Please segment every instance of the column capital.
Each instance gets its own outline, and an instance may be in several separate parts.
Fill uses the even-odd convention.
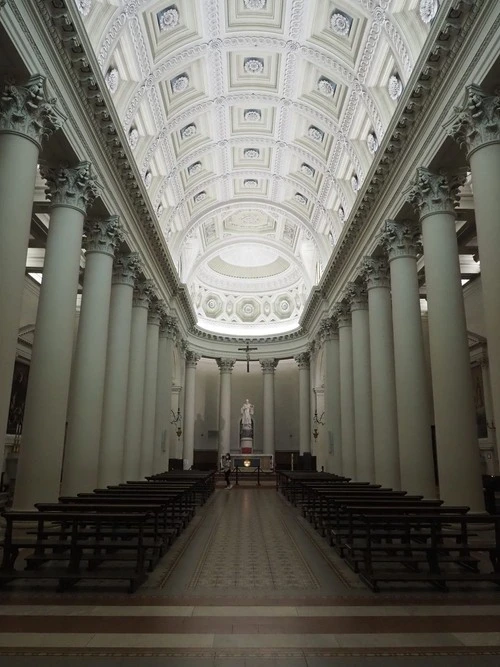
[[[263,360],[259,360],[263,374],[274,374],[275,368],[276,368],[278,364],[278,360],[274,359],[261,359]]]
[[[341,302],[334,304],[332,311],[332,317],[336,320],[338,328],[347,327],[351,327],[352,324],[351,319],[351,310],[349,304]]]
[[[389,262],[397,258],[406,257],[416,258],[417,253],[421,252],[421,240],[420,227],[418,223],[408,220],[402,221],[386,220],[382,228],[382,232],[380,236],[380,240],[388,254]]]
[[[365,284],[360,284],[352,282],[348,282],[344,292],[345,299],[349,302],[351,311],[352,312],[359,310],[368,310],[368,302],[367,289]]]
[[[164,301],[160,299],[154,299],[150,303],[148,311],[148,323],[153,325],[160,326],[163,317],[167,312],[166,305]]]
[[[295,354],[294,359],[298,365],[299,369],[305,369],[309,370],[310,368],[310,353],[308,352],[303,352],[296,355]]]
[[[226,373],[232,373],[236,360],[231,358],[218,358],[216,361],[221,374]]]
[[[94,201],[98,193],[98,186],[92,173],[93,169],[91,163],[86,161],[72,166],[62,165],[55,167],[41,163],[39,171],[48,184],[45,191],[52,207],[61,206],[74,208],[84,214]]]
[[[187,349],[185,353],[185,357],[186,367],[191,368],[196,368],[197,363],[200,359],[201,358],[199,354],[193,351],[194,350]]]
[[[336,339],[338,339],[338,325],[337,320],[333,317],[328,317],[321,320],[319,331],[319,337],[321,342]]]
[[[424,167],[419,167],[416,171],[416,176],[409,186],[403,193],[407,202],[411,203],[419,215],[421,219],[429,215],[440,213],[450,213],[455,215],[455,204],[457,201],[459,187],[466,181],[466,169],[460,170],[454,173],[435,173]]]
[[[0,133],[11,133],[21,135],[31,140],[40,148],[43,140],[48,138],[52,133],[61,128],[66,118],[56,106],[57,98],[49,98],[46,89],[46,78],[38,74],[31,76],[24,85],[17,85],[13,83],[7,83],[0,94]]]
[[[162,318],[160,328],[160,337],[164,337],[169,339],[174,340],[178,331],[176,318],[175,318],[166,314]]]
[[[121,225],[119,216],[115,216],[117,215],[104,218],[95,218],[86,220],[84,227],[84,240],[83,244],[87,254],[90,253],[101,253],[113,256],[116,248],[124,239],[124,233]]]
[[[364,257],[360,266],[360,273],[366,282],[367,290],[379,287],[384,288],[390,288],[390,270],[388,262],[385,257]]]
[[[465,148],[469,156],[473,152],[479,148],[490,143],[500,143],[500,96],[488,94],[476,84],[466,86],[465,98],[462,107],[454,107],[454,116],[444,126],[447,134],[455,139],[461,147]]]
[[[139,274],[142,269],[142,263],[139,254],[136,252],[126,254],[122,253],[115,256],[113,264],[113,273],[112,284],[122,284],[134,287]]]
[[[141,280],[136,282],[134,287],[133,300],[133,307],[142,307],[148,309],[151,301],[154,297],[154,288],[153,281],[149,279]]]

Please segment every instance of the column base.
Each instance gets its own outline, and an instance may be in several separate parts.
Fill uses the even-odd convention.
[[[241,454],[252,454],[253,452],[253,438],[241,438],[240,441],[240,448]]]

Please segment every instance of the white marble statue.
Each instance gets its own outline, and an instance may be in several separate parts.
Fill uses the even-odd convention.
[[[247,427],[251,427],[252,423],[252,419],[251,419],[254,414],[254,406],[249,402],[248,397],[240,410],[241,416],[242,425]]]

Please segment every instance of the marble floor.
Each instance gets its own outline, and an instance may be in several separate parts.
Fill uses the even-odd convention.
[[[147,583],[132,595],[99,583],[92,588],[78,587],[67,593],[55,594],[53,584],[27,587],[20,584],[0,592],[0,667],[133,667],[325,667],[477,667],[492,667],[500,663],[500,591],[490,588],[472,594],[463,588],[447,594],[421,589],[374,594],[365,587],[303,519],[273,488],[234,487],[231,491],[219,488],[168,552]]]

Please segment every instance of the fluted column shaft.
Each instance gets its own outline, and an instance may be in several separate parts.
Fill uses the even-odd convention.
[[[333,318],[329,318],[322,323],[321,336],[325,350],[325,415],[329,441],[331,436],[333,443],[333,456],[329,456],[330,465],[328,471],[339,475],[343,474],[342,459],[341,397],[340,392],[340,355],[339,334],[337,322]]]
[[[61,491],[65,495],[73,495],[85,489],[94,489],[97,484],[101,425],[103,402],[110,299],[114,249],[123,238],[118,218],[114,217],[102,220],[91,220],[84,229],[85,233],[86,260],[83,291],[76,347],[73,362],[70,387],[63,475]]]
[[[375,477],[374,453],[373,444],[373,428],[370,363],[370,339],[367,291],[363,284],[349,283],[346,292],[351,308],[352,334],[353,380],[356,454],[356,472],[358,480],[374,482]]]
[[[299,419],[300,451],[301,454],[311,452],[311,390],[310,367],[310,355],[308,351],[294,357],[299,369]]]
[[[230,453],[231,410],[231,377],[235,362],[235,359],[220,359],[216,360],[220,371],[219,398],[219,412],[218,429],[219,433],[218,450],[218,463],[221,459],[225,454]]]
[[[401,483],[402,488],[410,493],[421,494],[427,497],[436,497],[432,448],[430,409],[425,363],[416,259],[419,230],[414,224],[387,221],[385,225],[382,240],[389,254],[392,295],[392,305],[398,424]]]
[[[273,455],[275,451],[275,407],[274,384],[274,373],[278,362],[274,359],[260,360],[263,376],[263,453]]]
[[[44,88],[45,78],[35,74],[24,86],[6,85],[0,96],[0,315],[0,462],[4,460],[4,435],[6,431],[11,388],[24,286],[26,258],[29,239],[31,216],[38,158],[42,140],[60,127],[64,120],[55,107],[55,100],[48,100]]]
[[[162,319],[159,336],[158,359],[158,370],[156,400],[154,453],[153,462],[153,470],[154,474],[168,471],[169,467],[170,446],[169,437],[169,425],[172,407],[172,378],[173,350],[176,327],[174,318],[167,316]]]
[[[500,101],[499,95],[490,95],[475,84],[466,87],[465,101],[462,109],[456,109],[457,113],[448,126],[448,132],[463,146],[467,149],[471,170],[474,199],[474,206],[481,270],[483,309],[487,337],[494,420],[495,424],[500,424],[500,335],[500,297],[500,227],[499,223],[500,197]],[[500,458],[500,440],[497,438],[497,450],[496,463]]]
[[[365,258],[362,267],[362,272],[367,282],[369,314],[371,378],[372,391],[373,433],[375,468],[375,482],[394,489],[400,489],[400,473],[394,355],[391,296],[390,292],[389,265],[385,259],[373,258]]]
[[[334,308],[333,315],[338,324],[339,336],[340,378],[341,433],[342,451],[342,474],[353,479],[357,479],[356,468],[356,456],[354,412],[352,337],[351,315],[349,306],[345,304],[337,304]]]
[[[76,306],[84,215],[87,205],[93,201],[96,191],[95,184],[90,175],[90,163],[83,163],[74,168],[46,169],[44,173],[48,184],[48,194],[51,199],[51,212],[38,310],[24,417],[23,440],[19,458],[14,505],[18,509],[29,509],[36,502],[55,502],[59,495],[66,426],[66,419],[75,324]]]
[[[468,505],[475,511],[484,510],[476,420],[466,322],[460,271],[453,202],[461,179],[434,174],[423,168],[419,168],[414,182],[406,196],[419,209],[422,228],[428,308],[429,336],[440,497],[450,504]]]
[[[137,252],[126,255],[119,255],[115,257],[111,293],[105,376],[98,473],[98,486],[102,487],[123,482],[124,446],[131,333],[133,288],[141,266]]]
[[[152,285],[150,281],[144,281],[137,284],[134,290],[130,346],[125,429],[123,469],[122,477],[125,481],[138,479],[140,470],[141,439],[144,401],[144,391],[148,310],[152,294]]]
[[[192,351],[187,349],[186,354],[185,377],[184,406],[184,430],[183,451],[184,469],[189,470],[193,464],[194,450],[195,403],[196,395],[196,366],[200,356]]]
[[[165,314],[163,302],[155,302],[149,307],[146,340],[145,376],[144,383],[144,400],[141,439],[140,472],[140,478],[153,474],[153,465],[155,445],[154,439],[155,433],[156,395],[157,390],[159,339],[161,317]]]

